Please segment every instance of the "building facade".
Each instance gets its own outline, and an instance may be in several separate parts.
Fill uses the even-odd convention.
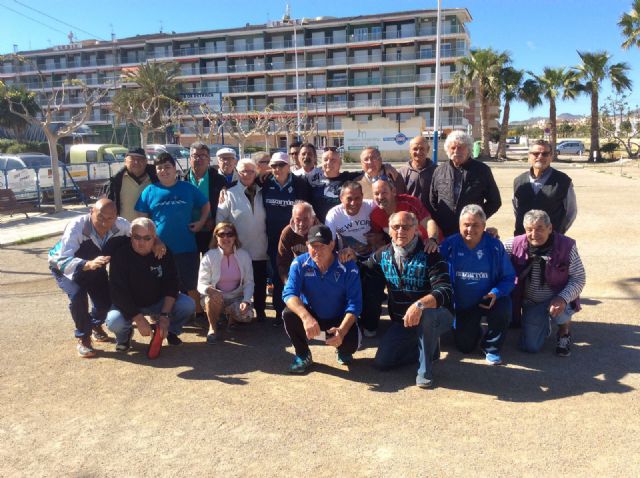
[[[193,104],[190,114],[183,117],[179,137],[181,143],[188,144],[195,140],[196,122],[206,122],[197,104],[204,103],[215,109],[223,104],[238,117],[268,108],[294,116],[298,110],[304,111],[305,127],[312,130],[318,144],[341,145],[344,137],[343,120],[348,118],[362,128],[379,118],[391,119],[401,132],[403,122],[420,117],[423,131],[433,129],[436,49],[436,10],[421,10],[341,18],[325,17],[297,20],[285,19],[261,25],[249,25],[239,28],[201,32],[142,35],[109,42],[88,40],[36,51],[18,52],[29,61],[7,60],[0,64],[0,77],[7,85],[18,84],[37,91],[58,87],[68,80],[79,80],[94,88],[113,82],[112,91],[95,107],[88,125],[111,125],[115,122],[110,109],[110,99],[117,89],[127,85],[122,83],[122,72],[144,62],[177,62],[180,66],[180,90],[183,100]],[[470,40],[466,25],[472,19],[467,9],[447,9],[442,12],[441,45],[441,130],[467,129],[476,119],[463,97],[449,93],[458,58],[468,55]],[[56,119],[64,121],[82,106],[72,86]],[[287,142],[286,133],[273,137],[274,147]],[[263,138],[256,143],[265,145]]]

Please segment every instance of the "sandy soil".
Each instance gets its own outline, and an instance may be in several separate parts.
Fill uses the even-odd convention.
[[[378,339],[368,339],[351,368],[338,366],[330,348],[318,345],[312,348],[316,365],[308,376],[289,376],[284,373],[291,359],[291,349],[284,331],[263,323],[240,328],[226,343],[208,346],[200,329],[187,327],[182,347],[165,348],[157,361],[146,360],[144,340],[138,336],[134,351],[128,355],[116,354],[113,344],[103,344],[98,358],[84,361],[76,356],[67,302],[46,271],[46,254],[54,239],[0,249],[0,404],[0,476],[304,476],[552,476],[639,476],[640,470],[640,331],[638,307],[640,288],[640,254],[637,219],[639,175],[601,168],[562,168],[574,178],[580,213],[570,233],[577,241],[588,275],[583,311],[578,315],[574,330],[575,344],[571,358],[555,358],[551,340],[540,355],[526,355],[516,350],[516,333],[511,334],[504,349],[505,367],[488,367],[480,354],[464,356],[453,349],[450,338],[443,341],[443,358],[435,367],[436,389],[426,391],[415,388],[413,366],[382,374],[371,367]],[[505,204],[489,224],[498,226],[504,238],[514,229],[510,201],[512,180],[523,168],[494,168]]]

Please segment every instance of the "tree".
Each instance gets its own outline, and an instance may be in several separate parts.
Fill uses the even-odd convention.
[[[506,140],[508,133],[509,126],[510,106],[511,102],[522,98],[522,80],[525,73],[521,70],[517,70],[510,66],[502,69],[500,73],[500,83],[501,95],[504,103],[503,110],[503,114],[500,131],[500,135],[496,154],[496,158],[506,158]]]
[[[621,95],[613,98],[609,96],[601,109],[600,120],[600,129],[603,136],[611,143],[622,146],[625,150],[629,158],[637,159],[640,146],[640,115],[637,108],[633,111],[629,106],[626,95]],[[607,149],[603,145],[600,152],[607,152]]]
[[[566,121],[561,122],[557,127],[558,131],[558,135],[563,138],[566,138],[574,134],[576,127],[570,123]]]
[[[509,57],[506,52],[498,52],[490,48],[485,49],[470,49],[470,55],[459,60],[459,68],[454,77],[451,91],[453,95],[464,93],[467,102],[478,96],[480,104],[480,119],[481,135],[483,143],[483,155],[490,156],[489,139],[489,124],[488,111],[490,103],[498,101],[500,93],[500,72],[508,65]]]
[[[622,34],[625,38],[624,42],[621,45],[623,49],[628,49],[633,46],[640,47],[640,0],[634,0],[630,12],[623,14],[619,20],[618,25],[622,29]]]
[[[542,97],[546,98],[549,102],[550,141],[553,154],[555,155],[555,147],[557,143],[557,110],[556,101],[559,99],[575,99],[580,90],[578,80],[578,76],[576,72],[572,70],[568,70],[563,67],[553,68],[544,66],[542,76],[529,71],[528,73],[533,78],[526,81],[523,87],[524,92],[523,96],[530,109],[542,104]]]
[[[10,86],[12,87],[5,87],[0,90],[0,126],[8,129],[12,131],[15,138],[20,140],[24,138],[27,128],[28,130],[29,123],[19,116],[11,112],[9,103],[10,101],[24,105],[25,109],[31,116],[35,116],[40,112],[40,108],[37,102],[35,93],[20,87]]]
[[[141,64],[135,68],[125,70],[123,76],[123,82],[136,84],[134,88],[123,87],[117,91],[112,100],[112,108],[116,116],[117,121],[124,121],[136,125],[140,130],[142,148],[147,144],[149,134],[155,132],[163,132],[169,127],[179,123],[185,108],[186,104],[179,100],[177,83],[176,78],[180,72],[179,65],[175,63],[163,63],[152,62]]]
[[[108,88],[90,88],[80,80],[66,80],[61,82],[60,86],[45,87],[44,75],[35,64],[31,64],[38,73],[42,88],[36,99],[41,108],[35,115],[30,112],[30,99],[25,104],[23,95],[17,94],[7,96],[10,113],[18,116],[29,124],[42,129],[48,141],[51,160],[54,198],[54,207],[56,212],[62,211],[62,200],[57,143],[60,138],[71,134],[84,124],[90,116],[94,106],[108,94]],[[69,94],[70,90],[77,90],[76,101],[84,105],[67,119],[62,120],[56,116],[60,113]],[[18,63],[23,63],[27,61],[23,57],[16,55],[0,56],[0,62],[10,59]]]
[[[610,63],[611,55],[604,51],[592,53],[577,51],[583,63],[574,67],[580,81],[580,90],[590,96],[591,100],[591,129],[590,134],[591,138],[590,153],[590,158],[595,157],[597,161],[601,160],[599,141],[599,91],[604,80],[608,78],[612,85],[615,92],[620,93],[626,89],[631,89],[632,82],[627,75],[630,68],[628,64],[624,62],[616,63]]]

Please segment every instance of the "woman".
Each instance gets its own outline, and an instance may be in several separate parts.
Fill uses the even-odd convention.
[[[266,218],[261,189],[256,183],[257,167],[252,159],[243,159],[238,162],[237,168],[239,179],[238,184],[226,191],[224,202],[219,205],[217,211],[217,217],[219,221],[227,221],[233,223],[237,230],[238,238],[252,259],[253,274],[255,283],[253,302],[258,321],[264,321],[266,317],[265,312],[267,269],[267,245]]]
[[[228,222],[221,222],[216,225],[209,250],[201,260],[199,273],[197,290],[203,297],[203,303],[209,323],[209,329],[206,342],[213,345],[219,338],[218,321],[223,312],[228,318],[230,328],[237,322],[250,322],[253,318],[253,310],[251,304],[251,299],[254,289],[254,282],[251,258],[248,252],[240,248],[236,230],[234,225]]]

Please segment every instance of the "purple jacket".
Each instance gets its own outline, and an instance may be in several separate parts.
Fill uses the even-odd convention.
[[[553,292],[557,294],[562,291],[568,282],[569,274],[569,259],[571,251],[575,244],[575,240],[553,231],[554,241],[551,256],[545,267],[545,280]],[[516,272],[516,285],[512,293],[514,320],[520,318],[524,296],[525,279],[521,276],[527,265],[528,257],[528,242],[525,234],[514,237],[513,242],[511,256],[512,263]],[[571,303],[572,308],[577,312],[580,308],[579,298]]]

